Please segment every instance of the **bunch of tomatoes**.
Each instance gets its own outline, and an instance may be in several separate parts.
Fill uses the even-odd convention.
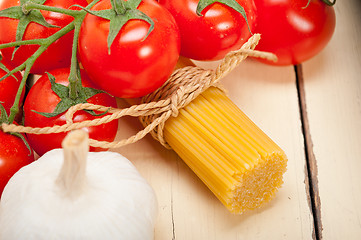
[[[99,0],[95,1],[77,0],[0,0],[0,91],[1,123],[11,123],[40,128],[65,124],[65,112],[71,106],[85,102],[116,108],[116,98],[134,98],[143,96],[159,88],[170,76],[180,56],[202,61],[210,61],[222,59],[228,52],[239,49],[253,33],[260,33],[262,38],[256,49],[276,53],[279,62],[268,64],[283,65],[294,65],[305,61],[317,54],[324,48],[332,36],[335,26],[335,13],[330,0],[224,0],[220,1],[198,0]],[[34,150],[39,156],[52,149],[61,147],[61,142],[67,133],[38,134],[28,134],[24,135],[5,133],[0,128],[0,195],[9,178],[19,169],[34,160]],[[117,120],[106,124],[86,128],[91,139],[107,141],[114,141],[118,127]],[[73,122],[95,119],[101,115],[95,111],[83,111],[76,112]],[[25,87],[31,74],[36,74],[40,76],[34,85]],[[105,149],[91,148],[90,151],[100,151]]]

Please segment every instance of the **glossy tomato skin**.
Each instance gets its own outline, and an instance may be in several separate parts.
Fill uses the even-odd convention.
[[[0,130],[0,197],[3,190],[10,178],[22,167],[29,164],[34,161],[34,156],[33,151],[28,149],[22,139],[18,137],[11,135]]]
[[[255,9],[253,0],[237,0],[238,3],[245,9],[251,32],[248,29],[246,22],[240,13],[223,4],[216,2],[206,8],[202,11],[203,16],[197,16],[196,10],[199,0],[158,0],[158,2],[167,8],[175,18],[180,30],[181,38],[181,55],[195,60],[218,60],[224,57],[230,51],[239,49],[248,39],[251,35],[256,19]]]
[[[280,65],[295,65],[303,62],[311,58],[320,52],[327,44],[330,40],[334,32],[336,20],[334,8],[327,5],[320,0],[311,0],[309,6],[306,7],[308,0],[286,0],[282,1],[264,0],[255,0],[258,18],[255,32],[261,33],[261,40],[257,46],[257,50],[272,52],[276,54],[279,60],[275,63],[264,60],[261,61],[271,64]]]
[[[22,76],[20,72],[16,72],[13,76],[10,76],[1,81],[0,82],[0,102],[5,109],[8,115],[10,113],[10,109],[13,105],[15,100],[16,95],[18,91],[19,86],[22,79]],[[1,62],[8,70],[12,70],[11,66],[3,59]],[[20,107],[22,106],[23,98],[24,98],[25,88],[24,88],[22,92],[21,98],[20,101]],[[0,68],[0,77],[2,77],[8,73],[4,70]]]
[[[168,78],[173,71],[179,56],[180,46],[179,33],[178,28],[171,14],[156,2],[152,0],[143,0],[140,4],[137,9],[149,16],[155,22],[154,30],[144,39],[148,31],[150,25],[146,22],[141,20],[131,20],[125,24],[116,37],[110,49],[110,54],[108,54],[107,39],[109,31],[109,20],[88,14],[85,18],[80,32],[79,45],[79,52],[80,60],[91,80],[95,82],[100,88],[117,97],[126,98],[141,97],[159,88]],[[109,0],[104,0],[97,3],[91,10],[111,9],[111,5]]]
[[[69,67],[71,58],[71,52],[73,40],[73,31],[72,31],[54,42],[35,62],[30,72],[36,74],[41,74],[52,69],[58,68]],[[21,46],[16,53],[12,61],[13,48],[7,48],[1,50],[4,56],[14,68],[21,64],[28,58],[38,49],[38,45],[28,45],[26,46]],[[16,19],[12,19],[4,17],[0,17],[0,44],[5,43],[14,42],[15,40],[17,26],[19,21]],[[28,25],[24,35],[23,40],[36,39],[49,37],[61,28],[48,28],[33,22]],[[41,11],[46,21],[51,24],[61,27],[63,27],[70,23],[73,19],[73,17],[67,15],[45,11]],[[62,8],[68,8],[75,4],[80,5],[85,7],[88,4],[86,0],[47,0],[44,5]],[[20,5],[20,0],[4,0],[0,2],[0,10],[1,10],[11,7]]]
[[[65,113],[49,118],[33,112],[33,110],[40,112],[53,112],[60,99],[51,89],[51,84],[47,74],[43,74],[31,88],[25,100],[24,107],[24,125],[34,127],[44,127],[58,125],[62,125],[66,123]],[[67,133],[56,133],[54,134],[42,134],[38,135],[34,134],[27,134],[30,145],[38,155],[42,155],[48,151],[57,148],[61,148],[61,143]],[[118,120],[113,121],[102,125],[84,128],[88,131],[90,138],[102,141],[113,141],[116,135],[118,126]],[[117,107],[115,98],[105,93],[99,93],[88,99],[89,103],[112,107]],[[57,83],[67,86],[68,84],[68,80],[69,68],[68,68],[49,71],[55,78]],[[76,122],[95,119],[96,117],[84,111],[78,111],[74,116],[73,121]],[[95,88],[93,86],[84,72],[82,72],[82,86]],[[106,149],[90,147],[90,151],[101,151]]]

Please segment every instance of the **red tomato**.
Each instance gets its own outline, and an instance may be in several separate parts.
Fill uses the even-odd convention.
[[[41,74],[52,69],[66,67],[70,66],[72,44],[73,42],[73,31],[72,31],[54,42],[35,62],[34,66],[32,68],[31,73]],[[0,44],[5,43],[14,42],[15,40],[16,32],[19,20],[4,17],[0,17]],[[59,30],[59,28],[48,28],[36,23],[32,22],[28,26],[24,34],[23,40],[45,38],[50,36]],[[8,62],[14,67],[16,67],[21,64],[28,58],[38,49],[39,45],[27,45],[25,46],[21,46],[16,52],[13,60]],[[70,23],[73,19],[73,17],[67,15],[45,11],[41,11],[46,21],[51,24],[61,27],[63,27]],[[83,6],[87,6],[87,0],[47,0],[44,5],[62,8],[68,8],[73,5],[76,4]],[[4,0],[0,2],[0,10],[15,6],[20,6],[20,0]],[[1,49],[4,56],[8,60],[12,58],[13,50],[14,48]]]
[[[196,11],[199,0],[158,0],[158,2],[167,8],[175,18],[180,30],[181,38],[181,55],[196,60],[217,60],[222,58],[230,51],[239,49],[248,39],[251,35],[245,20],[239,12],[221,3],[217,2],[205,8],[202,12],[203,16],[197,16]],[[252,31],[256,18],[253,0],[236,0],[245,10],[251,31]]]
[[[1,81],[0,82],[0,102],[3,106],[8,114],[10,113],[10,109],[13,105],[19,86],[22,79],[22,76],[20,72],[16,72],[13,76],[10,76]],[[3,59],[1,62],[8,70],[12,69],[8,63]],[[0,77],[2,77],[8,73],[4,70],[0,68]],[[22,103],[25,91],[25,87],[24,89],[20,100],[20,106]]]
[[[327,5],[320,0],[311,0],[307,7],[308,0],[285,0],[281,1],[267,0],[255,0],[258,18],[255,32],[261,33],[261,39],[256,48],[258,50],[271,52],[276,54],[278,58],[278,62],[274,63],[261,60],[267,63],[278,65],[295,65],[303,62],[311,58],[320,52],[325,47],[332,37],[335,27],[335,12],[333,7]]]
[[[5,133],[0,130],[0,196],[5,186],[11,177],[22,167],[29,164],[34,160],[34,156],[33,152],[28,149],[22,139],[18,137]]]
[[[60,99],[51,89],[51,84],[47,74],[44,74],[31,88],[25,100],[24,107],[24,125],[34,127],[43,127],[66,124],[65,113],[49,118],[34,112],[34,111],[52,113],[57,105],[60,101]],[[55,134],[43,134],[39,135],[33,134],[27,134],[28,140],[31,146],[37,154],[41,155],[50,150],[57,148],[61,148],[61,143],[67,133],[57,133]],[[89,127],[85,128],[89,133],[90,138],[103,141],[113,141],[116,135],[118,126],[118,120],[111,121],[113,122],[97,126]],[[105,93],[99,93],[88,99],[89,103],[113,107],[117,107],[115,98]],[[67,86],[68,82],[69,68],[68,68],[49,71],[55,78],[57,83]],[[95,119],[96,117],[84,111],[78,111],[74,116],[73,120],[76,122]],[[94,88],[83,71],[82,74],[82,85],[85,87],[89,87]],[[100,151],[105,149],[91,147],[89,151]]]
[[[147,34],[150,24],[142,20],[131,20],[125,24],[116,37],[110,49],[111,53],[108,54],[107,38],[109,31],[109,20],[88,14],[85,18],[80,32],[79,45],[79,52],[80,60],[90,78],[94,82],[107,92],[117,97],[130,98],[143,96],[159,88],[168,78],[173,71],[179,56],[180,44],[178,28],[171,14],[156,2],[152,0],[143,0],[140,4],[137,9],[151,18],[154,22],[154,30],[144,39]],[[111,4],[109,0],[105,0],[97,3],[91,10],[111,9]]]

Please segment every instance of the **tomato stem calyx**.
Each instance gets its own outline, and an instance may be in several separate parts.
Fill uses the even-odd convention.
[[[331,6],[335,5],[336,1],[336,0],[331,1],[329,0],[322,0],[323,2],[329,6]]]
[[[329,6],[331,6],[335,5],[336,1],[336,0],[331,1],[329,0],[321,0],[322,2]],[[309,5],[311,1],[312,0],[308,0],[307,5],[304,7],[302,8],[307,8]]]
[[[28,25],[32,22],[33,22],[37,23],[46,27],[54,27],[52,28],[58,27],[47,22],[41,13],[40,10],[31,8],[29,9],[28,10],[27,6],[33,3],[29,0],[24,0],[23,2],[22,0],[20,6],[16,6],[5,9],[1,11],[0,12],[0,16],[2,17],[6,17],[19,20],[19,23],[17,28],[16,37],[16,41],[18,41],[22,40],[23,36]],[[40,5],[44,3],[45,3],[46,0],[38,0],[36,5]]]
[[[105,93],[104,91],[92,88],[83,87],[81,83],[80,72],[78,74],[79,76],[76,82],[76,86],[77,96],[76,98],[71,98],[70,93],[69,87],[58,83],[56,83],[55,77],[51,74],[47,72],[48,77],[51,84],[51,88],[53,91],[61,100],[57,105],[52,113],[41,112],[33,111],[41,115],[49,118],[54,117],[65,112],[71,107],[81,103],[86,103],[88,99],[95,95],[99,93]],[[86,111],[93,115],[97,115],[92,111]]]
[[[225,5],[240,13],[246,22],[249,32],[251,32],[247,17],[247,15],[244,8],[235,0],[200,0],[198,3],[197,7],[196,12],[198,16],[203,16],[202,11],[207,7],[217,2]]]
[[[111,0],[112,9],[103,10],[95,11],[85,10],[89,13],[96,16],[106,19],[110,21],[109,34],[107,40],[108,50],[108,54],[112,53],[111,52],[110,48],[116,37],[120,31],[127,22],[131,20],[142,20],[150,24],[150,26],[146,35],[143,39],[143,42],[147,38],[154,28],[154,21],[148,16],[144,13],[137,9],[140,4],[143,0],[130,0],[126,1],[122,0]]]

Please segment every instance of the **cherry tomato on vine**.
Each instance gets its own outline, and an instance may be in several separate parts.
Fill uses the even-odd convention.
[[[181,55],[196,60],[217,60],[222,58],[230,51],[239,49],[248,39],[253,31],[256,19],[255,7],[252,0],[237,0],[237,2],[245,11],[250,29],[248,29],[247,23],[241,13],[230,7],[222,3],[218,2],[213,3],[201,11],[202,17],[196,13],[198,3],[202,1],[198,0],[158,0],[158,2],[167,8],[175,18],[180,30],[181,38]]]
[[[261,39],[256,48],[258,50],[271,52],[277,54],[278,60],[276,63],[261,60],[264,62],[277,65],[295,65],[303,62],[311,58],[320,52],[325,47],[332,37],[335,27],[335,12],[333,7],[326,4],[320,0],[311,0],[308,5],[308,0],[286,0],[282,1],[264,0],[254,0],[257,8],[257,23],[254,31],[261,34]]]
[[[5,109],[8,115],[10,112],[10,108],[13,106],[15,99],[20,83],[22,79],[22,76],[20,72],[16,72],[16,73],[0,81],[0,103]],[[1,61],[2,66],[0,65],[0,78],[6,75],[8,71],[12,70],[11,66],[3,59]],[[20,102],[20,106],[23,100],[24,94],[25,93],[24,89],[21,96]]]
[[[153,0],[142,0],[136,9],[139,14],[148,16],[154,23],[154,29],[149,33],[151,25],[147,21],[136,19],[132,19],[125,23],[115,37],[109,49],[108,48],[108,36],[111,25],[109,20],[101,17],[88,14],[85,18],[80,32],[79,43],[79,55],[80,61],[91,80],[95,82],[100,88],[117,97],[130,98],[143,96],[159,88],[168,78],[173,71],[179,56],[180,47],[179,32],[175,21],[171,14],[163,7]],[[113,9],[110,0],[104,0],[95,4],[91,10],[95,12],[108,9]],[[127,3],[131,1],[124,1]]]
[[[16,136],[11,135],[0,130],[0,196],[5,186],[11,177],[22,167],[29,164],[34,161],[34,155],[32,150],[29,150],[22,139]]]
[[[72,31],[55,41],[35,62],[30,73],[41,74],[52,69],[66,67],[70,67],[71,52],[73,40],[73,31]],[[46,27],[34,22],[29,23],[24,33],[22,40],[26,40],[44,38],[48,37],[55,33],[60,29],[70,23],[73,19],[73,17],[67,15],[41,10],[41,13],[46,21],[50,24],[60,27],[61,28],[52,27]],[[17,67],[27,59],[38,49],[39,45],[28,45],[24,46],[20,46],[12,58],[14,47],[3,49],[1,50],[4,56],[13,67]],[[13,42],[16,40],[16,36],[19,20],[6,17],[0,17],[0,44]],[[73,5],[77,4],[85,7],[88,4],[86,0],[47,0],[43,5],[61,8],[68,8]],[[2,0],[0,3],[0,11],[15,6],[20,6],[20,0]],[[23,20],[19,22],[27,22]]]
[[[36,112],[47,113],[52,113],[61,100],[57,94],[51,89],[52,86],[49,80],[49,75],[43,74],[37,81],[30,90],[25,100],[24,107],[24,125],[32,127],[45,127],[57,125],[64,125],[66,122],[65,113],[62,113],[56,116],[48,117],[41,115]],[[46,152],[55,148],[61,148],[61,143],[67,133],[54,133],[50,134],[42,134],[38,135],[34,134],[27,134],[28,140],[30,145],[38,155],[42,155]],[[113,141],[116,135],[119,121],[115,120],[114,121],[104,124],[98,126],[86,127],[90,138],[102,141]],[[115,98],[105,93],[99,93],[86,100],[90,103],[110,107],[117,107]],[[55,82],[65,86],[69,84],[68,78],[70,69],[68,68],[52,70],[48,73],[55,77]],[[79,122],[87,120],[92,120],[98,117],[82,110],[75,113],[73,120],[75,122]],[[83,87],[94,87],[84,72],[82,72],[81,77]],[[89,151],[100,151],[105,149],[91,147]]]

